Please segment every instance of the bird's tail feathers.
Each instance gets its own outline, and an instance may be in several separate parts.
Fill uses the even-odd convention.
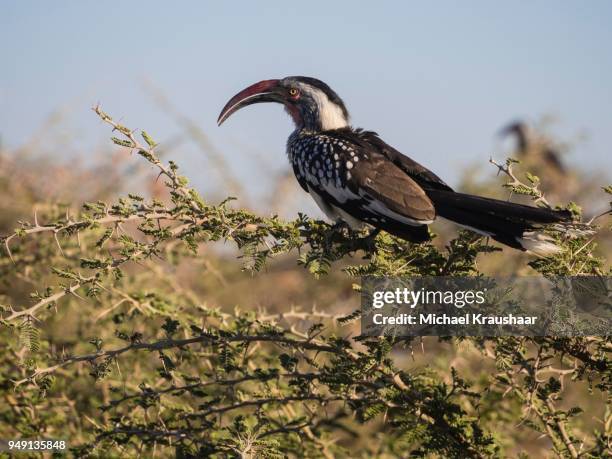
[[[541,231],[525,231],[522,236],[518,241],[525,250],[536,254],[540,256],[551,256],[562,252],[565,250],[556,244],[554,237]],[[572,222],[562,222],[547,226],[547,230],[552,233],[558,234],[567,239],[573,239],[581,237],[587,237],[596,233],[588,224]]]
[[[480,234],[486,235],[508,246],[522,250],[528,251],[540,256],[549,256],[562,252],[563,248],[555,244],[555,238],[543,231],[544,229],[570,238],[583,236],[594,233],[587,225],[573,222],[571,212],[564,210],[556,210],[534,207],[500,200],[443,190],[428,190],[427,194],[433,202],[438,215]]]
[[[523,233],[522,237],[517,237],[518,242],[524,250],[544,257],[555,255],[564,251],[564,249],[555,243],[554,238],[542,232],[532,231],[527,231]]]

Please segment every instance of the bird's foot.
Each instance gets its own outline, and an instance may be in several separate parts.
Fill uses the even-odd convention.
[[[351,252],[355,251],[362,250],[367,253],[376,252],[376,238],[381,230],[374,228],[369,233],[367,236],[359,236],[359,233],[350,230],[350,237],[347,243],[347,247]]]
[[[376,239],[381,230],[379,228],[375,228],[370,230],[369,234],[365,237],[359,238],[356,241],[360,247],[369,252],[376,252]]]
[[[367,252],[372,252],[376,251],[375,240],[381,230],[377,228],[371,229],[368,235],[364,237],[359,237],[357,232],[352,229],[346,222],[340,221],[331,226],[330,231],[327,233],[325,241],[327,247],[331,247],[332,242],[339,242],[345,239],[348,239],[349,246],[357,250],[363,250]]]
[[[339,235],[345,237],[351,236],[350,235],[352,231],[350,227],[347,223],[343,221],[340,221],[335,223],[335,224],[331,226],[329,234],[330,234],[332,238],[334,235]]]
[[[344,238],[350,235],[351,230],[348,224],[343,221],[339,221],[332,225],[327,233],[325,237],[325,246],[330,247],[334,240],[337,240],[337,237],[340,236]]]
[[[344,230],[350,231],[350,226],[345,222],[341,220],[337,222],[331,226],[331,230],[335,232],[344,232]]]

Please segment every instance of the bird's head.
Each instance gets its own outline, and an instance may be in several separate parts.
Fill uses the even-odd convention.
[[[341,98],[326,84],[318,79],[300,76],[293,76],[281,79],[263,80],[248,87],[240,92],[230,99],[221,112],[218,119],[218,124],[221,125],[227,118],[240,109],[251,104],[263,102],[275,102],[283,104],[295,123],[298,129],[305,129],[313,131],[322,131],[343,128],[349,126],[349,114]]]
[[[514,135],[525,135],[528,129],[527,125],[522,121],[515,121],[510,123],[500,130],[499,133],[500,136],[504,136],[513,134]]]
[[[528,125],[523,122],[519,120],[511,123],[506,126],[499,131],[499,136],[504,137],[509,135],[513,135],[516,139],[517,144],[517,148],[519,152],[525,152],[528,148],[529,141],[530,137],[529,129]]]

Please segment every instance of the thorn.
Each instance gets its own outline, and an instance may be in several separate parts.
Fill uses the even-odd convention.
[[[58,232],[54,231],[54,237],[61,254],[61,255],[65,257],[65,255],[61,246],[58,238],[57,233]]]
[[[32,314],[28,313],[27,316],[28,320],[35,321],[39,323],[43,322]]]
[[[15,261],[12,255],[12,253],[9,246],[9,241],[8,237],[5,241],[5,246],[10,259],[15,265]]]
[[[606,210],[606,211],[600,214],[595,216],[589,220],[589,221],[585,224],[590,225],[597,219],[603,216],[608,214],[612,214],[612,209],[608,210]]]
[[[87,299],[83,297],[76,293],[76,291],[72,291],[71,289],[70,293],[81,300],[87,302]]]
[[[100,283],[94,282],[94,285],[107,292],[111,293],[111,290],[110,290],[104,286],[104,285]]]

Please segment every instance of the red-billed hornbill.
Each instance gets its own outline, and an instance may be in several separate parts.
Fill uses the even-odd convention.
[[[553,244],[551,238],[537,231],[541,225],[569,221],[571,216],[568,211],[555,211],[455,192],[435,174],[387,144],[374,132],[352,128],[349,124],[349,114],[341,98],[326,84],[318,79],[300,76],[265,80],[248,87],[231,98],[221,112],[218,120],[219,126],[231,115],[243,107],[259,102],[275,102],[283,104],[295,123],[296,128],[287,141],[287,153],[297,179],[302,188],[310,194],[324,213],[336,223],[344,222],[354,229],[360,229],[367,225],[412,242],[423,242],[430,239],[427,226],[440,216],[514,248],[531,251],[543,255],[557,252],[559,248]]]

